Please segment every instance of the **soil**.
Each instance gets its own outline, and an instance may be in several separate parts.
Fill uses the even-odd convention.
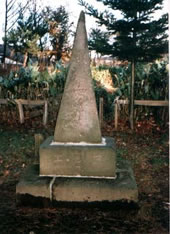
[[[34,123],[29,125],[28,122],[23,125],[11,124],[5,125],[1,123],[0,128],[0,234],[11,234],[15,233],[34,234],[76,233],[80,234],[91,233],[103,234],[126,233],[150,233],[161,234],[168,233],[169,222],[169,213],[168,164],[169,160],[168,139],[168,134],[166,130],[157,127],[145,129],[146,123],[135,128],[134,133],[124,126],[123,129],[119,125],[119,131],[115,131],[111,123],[104,124],[103,129],[103,135],[111,136],[115,138],[117,149],[117,157],[128,159],[131,163],[133,168],[139,192],[139,200],[136,206],[129,204],[113,206],[114,207],[82,207],[78,206],[70,207],[41,208],[25,207],[16,207],[15,196],[15,188],[21,174],[24,170],[26,166],[34,162],[38,161],[34,151],[34,133],[42,133],[45,138],[53,133],[54,126],[49,125],[45,128]]]

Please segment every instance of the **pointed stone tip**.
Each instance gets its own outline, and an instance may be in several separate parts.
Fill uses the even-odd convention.
[[[97,143],[101,143],[101,133],[97,110],[95,97],[93,89],[90,68],[90,60],[89,55],[87,35],[85,23],[85,12],[81,11],[78,22],[77,27],[76,33],[74,41],[73,50],[66,82],[58,115],[56,125],[54,136],[54,142],[82,142]]]
[[[83,21],[84,23],[85,19],[85,15],[84,11],[82,11],[80,12],[79,21]]]

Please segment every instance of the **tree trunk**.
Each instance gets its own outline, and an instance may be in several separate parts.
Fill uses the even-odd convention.
[[[26,67],[27,66],[28,58],[28,52],[25,52],[23,64],[23,67]]]
[[[5,13],[5,22],[4,37],[4,46],[3,50],[2,63],[5,63],[6,54],[7,42],[7,15],[8,11],[7,0],[6,0],[5,5],[6,10]]]
[[[133,131],[134,127],[134,89],[135,73],[135,62],[136,61],[132,60],[131,65],[131,77],[130,92],[130,127]]]

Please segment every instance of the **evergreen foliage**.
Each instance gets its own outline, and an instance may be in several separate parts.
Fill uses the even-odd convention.
[[[98,26],[105,26],[106,31],[104,32],[99,29],[93,29],[91,35],[89,44],[91,49],[95,50],[103,55],[107,54],[117,58],[120,60],[128,60],[131,64],[131,71],[130,94],[130,106],[129,111],[130,119],[130,126],[132,130],[134,127],[134,96],[135,92],[134,88],[135,80],[135,66],[136,62],[145,62],[152,61],[158,58],[161,58],[163,54],[168,53],[168,45],[167,36],[166,32],[168,28],[168,14],[163,14],[157,21],[153,17],[153,13],[156,13],[156,11],[162,9],[163,4],[163,0],[95,0],[102,3],[109,9],[100,12],[92,6],[87,3],[83,0],[79,0],[80,5],[84,6],[86,10],[87,14],[94,16],[97,20]],[[115,18],[115,12],[120,12],[122,17]]]
[[[48,7],[44,10],[44,14],[47,22],[48,22],[49,35],[50,42],[54,52],[56,52],[56,60],[58,61],[61,59],[62,53],[63,52],[67,51],[69,47],[68,44],[68,35],[70,31],[69,16],[64,7],[62,6],[61,6],[55,10],[51,9],[53,8]]]
[[[93,49],[102,54],[107,54],[117,58],[121,60],[136,61],[152,61],[162,56],[162,54],[168,52],[168,45],[167,36],[166,32],[168,28],[168,15],[166,14],[162,15],[157,21],[153,17],[153,13],[156,13],[156,11],[162,9],[163,0],[111,0],[98,0],[96,1],[101,2],[109,9],[102,12],[100,12],[92,6],[82,0],[79,0],[80,5],[85,6],[87,14],[94,16],[99,26],[105,26],[106,31],[102,31],[101,29],[93,29],[91,33],[90,38],[89,44],[91,49]],[[115,15],[115,11],[121,13],[121,17],[116,19]]]
[[[49,60],[54,55],[56,60],[60,60],[63,51],[65,51],[68,46],[69,23],[68,25],[69,19],[68,14],[64,7],[60,7],[54,10],[49,7],[45,7],[41,12],[31,11],[25,16],[21,13],[17,21],[16,28],[10,30],[7,35],[7,41],[9,46],[14,49],[15,53],[20,52],[20,57],[22,53],[30,57],[37,57],[38,53],[46,50],[48,51],[50,46],[52,46],[52,50],[49,54]]]
[[[17,22],[17,27],[9,32],[7,36],[8,43],[13,49],[14,47],[15,52],[19,52],[23,53],[28,52],[28,53],[33,55],[37,53],[40,49],[38,42],[46,33],[48,28],[48,25],[43,21],[42,16],[43,15],[37,15],[35,20],[35,17],[34,12],[30,12],[30,13],[27,18],[22,14],[21,13]]]

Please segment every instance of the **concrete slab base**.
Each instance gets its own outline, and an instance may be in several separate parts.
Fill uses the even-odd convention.
[[[39,165],[33,165],[28,168],[16,187],[16,198],[17,204],[22,205],[41,204],[45,204],[48,206],[53,204],[68,203],[79,203],[84,204],[101,203],[106,202],[111,203],[117,201],[128,201],[137,202],[138,198],[138,192],[137,187],[130,164],[126,160],[121,160],[117,162],[116,179],[91,178],[73,177],[43,177],[39,176]]]

